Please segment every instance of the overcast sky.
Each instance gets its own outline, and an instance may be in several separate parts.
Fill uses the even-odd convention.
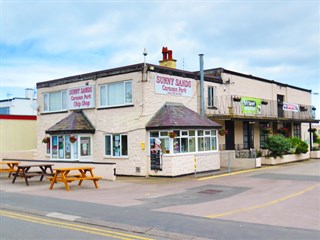
[[[143,48],[148,50],[147,63],[157,64],[162,57],[161,50],[164,45],[173,50],[173,56],[177,61],[177,68],[193,71],[199,69],[198,53],[204,53],[204,69],[219,67],[309,89],[316,93],[320,93],[320,38],[320,4],[318,0],[290,1],[249,1],[133,1],[83,1],[79,0],[69,1],[50,0],[27,1],[1,0],[1,99],[9,97],[24,97],[24,88],[35,88],[36,83],[57,78],[143,62]],[[320,112],[319,95],[314,95],[314,102]]]

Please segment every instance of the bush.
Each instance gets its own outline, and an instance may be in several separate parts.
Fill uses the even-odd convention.
[[[287,138],[282,135],[278,134],[279,135],[273,135],[268,137],[266,141],[265,147],[271,151],[271,152],[270,156],[275,157],[279,156],[280,157],[281,157],[286,153],[288,152],[291,146],[291,142],[290,139]]]
[[[307,153],[308,151],[308,147],[309,147],[307,143],[306,143],[302,140],[298,138],[290,138],[291,146],[291,148],[293,148],[296,150],[292,153],[300,154],[301,153]]]
[[[313,142],[319,143],[318,140],[318,136],[315,130],[313,133]],[[319,140],[320,140],[320,139],[319,138]]]

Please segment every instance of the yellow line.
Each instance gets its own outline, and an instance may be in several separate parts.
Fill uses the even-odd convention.
[[[236,175],[240,174],[245,173],[256,171],[264,170],[272,168],[278,168],[278,166],[270,166],[272,167],[267,167],[251,169],[238,171],[230,173],[225,173],[225,174],[210,176],[196,179],[200,181],[207,180],[217,178],[229,176]]]
[[[251,206],[252,207],[243,208],[235,210],[229,211],[223,213],[211,215],[205,216],[208,218],[216,218],[234,214],[247,211],[261,208],[269,206],[289,199],[300,195],[312,190],[318,186],[320,185],[320,184],[316,184],[314,185],[309,187],[299,192],[294,193],[290,195],[277,199],[263,204]]]
[[[37,223],[41,224],[54,226],[64,228],[78,231],[85,232],[97,235],[105,236],[119,239],[128,240],[138,239],[145,240],[153,240],[150,238],[140,237],[140,236],[111,231],[97,228],[90,227],[83,225],[78,224],[74,224],[63,222],[41,218],[29,216],[24,214],[20,214],[10,211],[4,210],[0,210],[0,215],[25,221]]]

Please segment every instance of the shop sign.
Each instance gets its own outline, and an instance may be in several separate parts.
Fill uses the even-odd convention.
[[[191,97],[192,95],[192,84],[191,80],[186,80],[188,79],[181,78],[174,76],[170,76],[156,75],[155,78],[155,92],[160,94],[169,95],[182,96]]]
[[[299,112],[299,106],[296,104],[289,103],[283,102],[283,110],[287,111],[298,112]]]
[[[249,97],[241,97],[241,103],[242,113],[247,114],[261,114],[261,99]]]
[[[93,85],[89,85],[89,86],[80,87],[76,88],[68,89],[67,94],[67,98],[68,108],[71,109],[75,109],[94,108],[95,106],[95,90]]]

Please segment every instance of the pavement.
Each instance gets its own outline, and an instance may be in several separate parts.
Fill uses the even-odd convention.
[[[63,184],[55,184],[53,189],[49,191],[49,181],[40,182],[35,178],[29,179],[30,186],[26,186],[23,179],[17,179],[13,185],[5,173],[0,175],[1,209],[13,210],[56,218],[108,227],[133,232],[145,233],[167,239],[295,239],[320,239],[320,160],[307,161],[270,167],[227,173],[200,175],[191,175],[175,178],[137,177],[124,177],[118,176],[116,181],[99,180],[99,189],[95,189],[92,181],[84,181],[80,187],[74,182],[70,184],[71,192],[66,191]]]

